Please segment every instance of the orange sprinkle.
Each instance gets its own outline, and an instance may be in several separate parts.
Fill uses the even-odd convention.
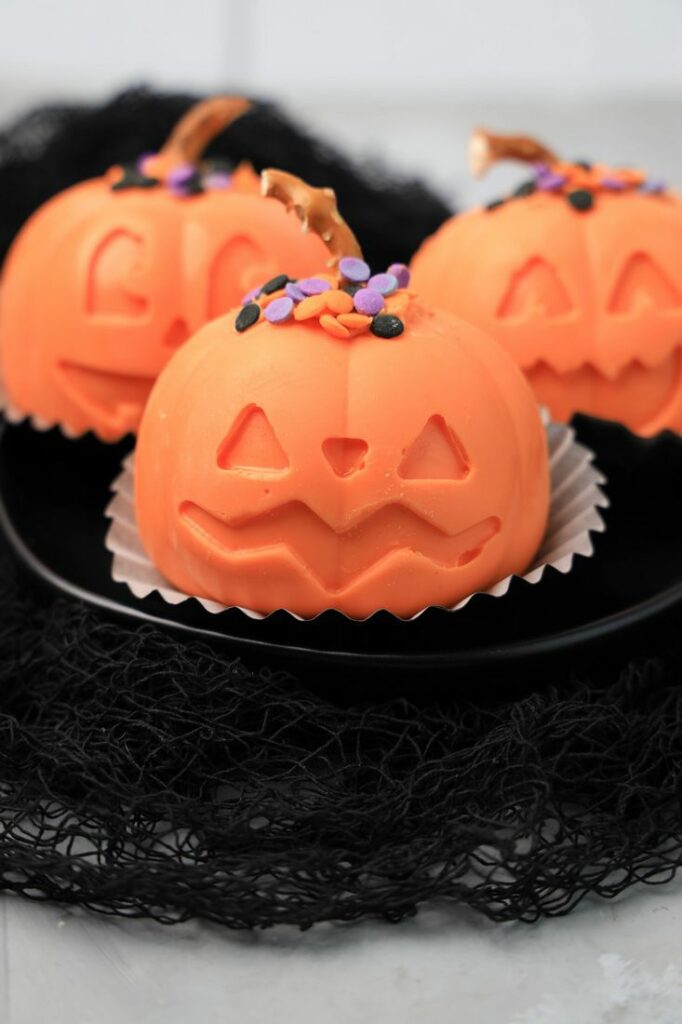
[[[571,189],[584,189],[589,190],[593,189],[597,186],[597,182],[592,171],[586,171],[580,168],[575,168],[568,178],[568,183]]]
[[[327,333],[336,338],[341,339],[346,339],[350,337],[350,332],[347,327],[342,324],[333,316],[326,314],[320,317],[319,323]]]
[[[264,309],[273,301],[286,295],[285,289],[280,289],[270,294],[260,296],[257,301],[261,308]]]
[[[342,314],[338,316],[338,322],[344,327],[352,331],[362,330],[368,328],[372,321],[372,317],[354,312]]]
[[[338,314],[345,314],[351,312],[353,308],[353,299],[348,293],[339,289],[335,289],[325,293],[326,303],[327,308],[333,313]]]
[[[617,173],[621,180],[623,180],[627,185],[636,186],[642,184],[646,177],[646,175],[642,171],[634,169],[619,169]]]
[[[406,313],[410,300],[408,293],[404,291],[398,291],[386,299],[386,308],[388,313],[397,316],[401,317]]]
[[[299,321],[309,319],[313,317],[319,316],[326,310],[327,306],[326,293],[321,293],[323,294],[308,296],[294,307],[294,318]]]
[[[108,184],[114,184],[122,180],[124,176],[124,171],[123,167],[119,165],[115,165],[108,169],[105,174],[105,178]]]

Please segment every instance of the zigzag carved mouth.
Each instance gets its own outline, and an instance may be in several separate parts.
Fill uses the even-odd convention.
[[[222,518],[187,500],[180,505],[179,514],[189,530],[225,557],[277,549],[287,550],[298,562],[305,573],[315,578],[330,593],[343,591],[379,562],[397,551],[406,550],[428,558],[434,565],[451,569],[466,565],[478,557],[488,543],[499,531],[501,524],[497,517],[491,516],[454,535],[449,535],[425,520],[416,513],[397,503],[388,504],[341,531],[334,529],[304,503],[295,501],[287,503],[256,517],[231,521]],[[288,538],[279,542],[276,537]]]
[[[143,411],[158,373],[134,374],[114,371],[107,368],[91,366],[71,360],[63,360],[58,363],[58,369],[62,376],[65,388],[78,405],[87,407],[98,416],[121,428],[135,429]],[[168,355],[186,341],[191,332],[184,320],[178,318],[171,323],[163,338],[163,344],[168,350]]]
[[[524,370],[541,402],[550,406],[556,418],[567,419],[577,410],[608,417],[610,409],[631,409],[630,426],[643,431],[662,416],[677,393],[682,381],[682,356],[678,350],[656,365],[645,365],[638,361],[629,362],[611,379],[590,363],[583,363],[571,371],[558,372],[546,362],[540,361]]]

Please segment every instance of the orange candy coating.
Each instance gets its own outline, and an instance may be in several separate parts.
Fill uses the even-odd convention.
[[[341,339],[345,339],[351,336],[349,329],[341,323],[333,316],[326,314],[319,318],[320,325],[327,333],[336,338]]]
[[[296,320],[302,321],[323,315],[327,307],[325,293],[308,296],[301,301],[294,307],[294,316]]]
[[[76,434],[91,430],[104,441],[114,441],[136,428],[156,376],[177,348],[207,321],[235,306],[248,289],[283,271],[293,276],[308,276],[328,255],[319,237],[302,234],[295,213],[287,214],[281,204],[247,189],[242,168],[239,188],[207,191],[192,197],[176,197],[165,187],[112,191],[106,178],[89,181],[69,189],[47,202],[25,225],[7,257],[0,297],[0,347],[4,384],[12,406],[49,424],[60,423]]]
[[[372,317],[362,314],[353,312],[340,314],[337,318],[342,325],[352,331],[368,329],[372,321]]]
[[[352,312],[353,308],[353,299],[350,294],[339,289],[333,289],[332,291],[325,293],[326,303],[327,309],[336,314],[347,314]]]
[[[156,383],[142,421],[136,453],[136,513],[142,542],[158,569],[184,592],[267,613],[283,607],[306,618],[332,607],[359,619],[383,608],[407,618],[429,604],[449,606],[509,574],[526,570],[541,541],[548,513],[549,477],[545,435],[532,393],[513,361],[480,331],[455,318],[412,302],[403,334],[388,341],[367,332],[346,341],[336,340],[313,319],[272,326],[264,318],[241,334],[235,331],[235,312],[208,324],[174,356]]]
[[[577,411],[619,421],[647,436],[666,427],[682,430],[682,200],[671,194],[652,196],[632,192],[617,194],[600,191],[590,210],[581,214],[571,207],[565,196],[538,192],[528,197],[511,200],[491,211],[473,210],[450,220],[423,245],[412,262],[412,283],[423,299],[475,323],[497,339],[525,372],[540,402],[549,407],[554,418],[564,420]]]

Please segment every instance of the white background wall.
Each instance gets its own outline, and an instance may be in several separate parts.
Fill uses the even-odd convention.
[[[149,78],[158,83],[209,88],[233,79],[265,91],[280,90],[288,94],[385,100],[396,96],[447,97],[466,93],[571,96],[601,93],[682,93],[682,4],[677,0],[433,0],[348,0],[344,3],[315,0],[119,0],[0,0],[0,82],[4,90],[46,88],[77,93],[103,93],[136,78]]]
[[[682,0],[348,0],[343,4],[320,0],[79,0],[0,0],[0,120],[43,98],[101,98],[133,82],[206,91],[230,87],[278,98],[310,125],[360,155],[382,157],[398,167],[427,176],[444,194],[477,199],[500,190],[517,172],[499,172],[489,185],[471,186],[463,157],[471,123],[484,122],[500,130],[525,130],[544,135],[563,153],[648,164],[650,171],[682,181],[682,25]]]

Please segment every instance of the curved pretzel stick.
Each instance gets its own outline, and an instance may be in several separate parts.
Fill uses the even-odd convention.
[[[218,135],[251,106],[251,102],[243,97],[225,96],[218,96],[201,101],[192,107],[179,121],[159,153],[147,159],[144,173],[163,180],[174,168],[187,164],[193,165],[197,164],[204,150],[212,139]]]
[[[329,266],[336,266],[342,257],[351,257],[362,258],[362,252],[356,237],[338,212],[335,193],[331,188],[315,188],[293,174],[275,169],[265,169],[261,175],[261,189],[263,195],[272,197],[282,202],[288,210],[294,209],[301,221],[304,232],[312,231],[324,241],[331,255]]]
[[[542,143],[529,136],[497,135],[479,127],[472,132],[469,142],[469,166],[473,177],[482,177],[491,166],[499,161],[507,159],[529,162],[540,162],[552,164],[558,161],[557,155]]]

